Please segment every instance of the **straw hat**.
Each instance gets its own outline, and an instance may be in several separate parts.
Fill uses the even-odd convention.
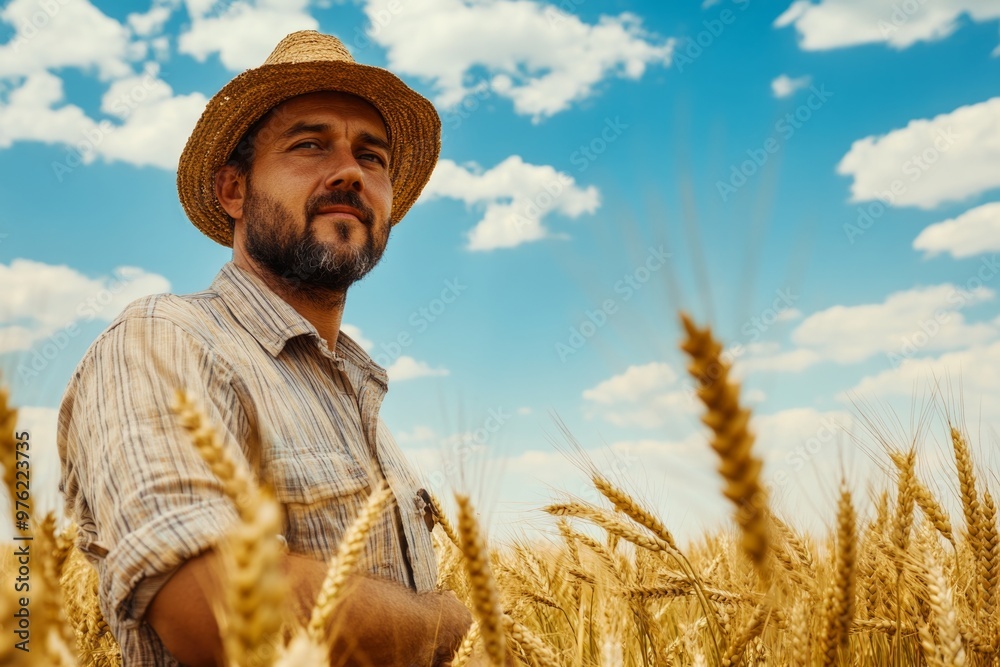
[[[232,247],[232,237],[228,217],[215,196],[214,185],[216,171],[224,165],[246,131],[272,108],[295,96],[320,91],[337,91],[357,95],[372,104],[380,113],[385,123],[391,148],[389,168],[393,194],[391,224],[397,224],[416,200],[433,172],[440,150],[441,121],[433,105],[386,69],[356,63],[340,39],[309,30],[292,33],[280,42],[262,66],[244,72],[233,79],[210,100],[187,142],[178,165],[177,184],[180,201],[188,217],[203,233],[224,246]]]

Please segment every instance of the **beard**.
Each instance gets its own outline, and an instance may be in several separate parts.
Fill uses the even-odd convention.
[[[391,230],[390,226],[380,244],[376,244],[374,213],[354,190],[334,191],[310,199],[305,205],[305,229],[297,234],[298,222],[288,208],[266,194],[255,192],[247,177],[244,215],[246,223],[246,251],[251,258],[290,288],[312,300],[322,302],[329,300],[331,292],[342,293],[366,275],[377,265],[386,247]],[[360,246],[351,242],[351,223],[341,220],[333,221],[339,242],[321,242],[316,236],[314,223],[320,207],[346,204],[356,209],[364,228],[365,240]]]

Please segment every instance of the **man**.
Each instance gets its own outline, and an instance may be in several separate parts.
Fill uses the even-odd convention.
[[[387,374],[340,327],[347,289],[379,263],[392,228],[413,204],[434,168],[440,147],[440,121],[432,105],[387,70],[356,64],[338,39],[307,30],[287,36],[261,67],[240,74],[211,99],[181,155],[176,182],[187,217],[204,233],[234,251],[207,291],[189,295],[158,294],[135,301],[97,338],[73,375],[60,408],[58,442],[67,507],[80,529],[79,546],[99,571],[101,609],[121,647],[126,667],[222,664],[221,643],[212,610],[216,546],[237,515],[171,411],[174,388],[184,388],[219,428],[224,445],[271,486],[284,509],[283,537],[290,549],[284,564],[303,615],[315,597],[341,537],[379,480],[386,479],[396,501],[373,528],[362,566],[338,617],[337,664],[439,664],[450,656],[472,621],[469,612],[452,596],[434,593],[436,565],[418,482],[377,412],[387,389]]]

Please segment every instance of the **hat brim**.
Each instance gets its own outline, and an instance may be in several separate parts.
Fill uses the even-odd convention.
[[[410,88],[395,75],[382,68],[345,61],[315,61],[265,65],[242,73],[232,80],[210,100],[187,142],[178,163],[177,184],[180,201],[191,222],[210,238],[227,247],[232,247],[233,240],[227,215],[215,196],[215,174],[226,162],[247,130],[269,111],[283,102],[299,95],[323,91],[336,91],[357,95],[370,103],[379,111],[385,123],[391,148],[389,172],[393,190],[391,225],[398,223],[415,202],[433,172],[441,148],[441,120],[431,102]]]

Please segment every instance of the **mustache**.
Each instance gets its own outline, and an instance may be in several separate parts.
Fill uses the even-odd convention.
[[[318,213],[320,208],[328,206],[335,206],[340,205],[349,206],[357,210],[362,223],[369,227],[373,226],[375,214],[373,210],[363,201],[358,193],[353,190],[338,190],[314,197],[307,202],[306,209],[306,222],[310,225]]]

